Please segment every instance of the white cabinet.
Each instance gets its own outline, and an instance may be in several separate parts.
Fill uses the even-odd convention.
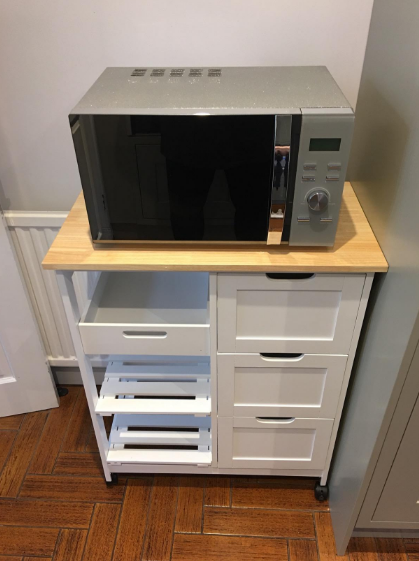
[[[224,468],[243,467],[247,468],[294,469],[324,469],[333,424],[333,420],[323,419],[271,418],[227,418],[219,418],[219,465]]]
[[[326,481],[349,377],[372,279],[364,274],[233,274],[163,271],[159,272],[114,272],[102,274],[91,299],[72,333],[82,372],[106,478],[110,479],[112,473],[149,472],[220,473],[288,475],[320,477],[323,485]],[[109,364],[98,396],[89,355],[114,355]],[[74,288],[63,272],[60,282],[67,314],[79,318]],[[103,416],[114,417],[110,437],[106,434]]]
[[[136,355],[189,355],[200,356],[209,354],[208,278],[208,273],[147,272],[143,273],[122,273],[102,274],[90,304],[79,324],[79,328],[85,354]]]
[[[336,412],[347,360],[347,356],[339,355],[328,355],[266,356],[258,354],[218,354],[218,415],[223,416],[273,416],[324,418],[334,418]]]
[[[218,352],[296,353],[347,354],[349,350],[366,275],[320,274],[300,275],[228,274],[219,274],[218,279]]]

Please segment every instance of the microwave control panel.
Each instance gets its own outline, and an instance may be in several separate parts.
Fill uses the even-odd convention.
[[[318,109],[303,109],[300,143],[295,184],[294,199],[289,241],[289,245],[300,246],[333,246],[338,222],[343,190],[348,162],[354,123],[354,115],[351,109],[332,110]]]

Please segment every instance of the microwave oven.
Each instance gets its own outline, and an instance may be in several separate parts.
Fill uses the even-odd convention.
[[[222,242],[279,244],[287,243],[291,246],[333,246],[335,238],[354,122],[353,110],[326,67],[116,68],[107,68],[72,111],[69,118],[93,243],[201,242]]]

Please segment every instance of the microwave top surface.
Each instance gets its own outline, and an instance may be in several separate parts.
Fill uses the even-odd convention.
[[[71,114],[156,115],[206,115],[287,114],[298,113],[303,109],[351,109],[349,103],[326,67],[322,66],[290,66],[286,67],[151,67],[110,67],[105,70],[72,111]]]

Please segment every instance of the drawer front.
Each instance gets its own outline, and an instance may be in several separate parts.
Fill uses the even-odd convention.
[[[194,356],[209,355],[209,325],[197,325],[115,324],[98,324],[80,323],[79,328],[84,349],[86,354],[144,355],[187,355]]]
[[[325,418],[334,418],[337,407],[347,359],[345,355],[301,355],[295,358],[275,357],[265,357],[258,354],[219,354],[217,358],[218,362],[218,412],[219,416],[242,417],[269,416],[274,417]]]
[[[218,278],[218,351],[223,352],[275,352],[322,354],[348,354],[365,279],[365,275],[313,275],[308,278],[286,278],[282,275],[276,278],[261,274],[246,275],[220,274]]]
[[[295,419],[288,421],[269,419],[219,417],[218,422],[219,437],[218,435],[219,468],[257,468],[280,469],[313,469],[320,470],[324,468],[334,420],[322,419]]]

